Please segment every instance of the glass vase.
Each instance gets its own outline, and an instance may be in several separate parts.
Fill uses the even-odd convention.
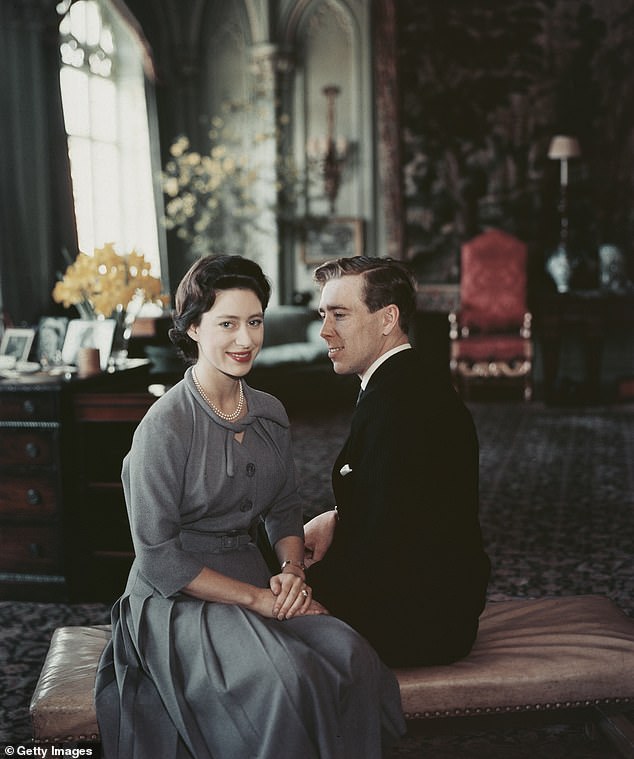
[[[109,365],[116,369],[122,368],[126,365],[128,356],[128,346],[134,321],[134,316],[121,307],[117,307],[117,309],[112,316],[115,322],[115,326],[110,354]]]

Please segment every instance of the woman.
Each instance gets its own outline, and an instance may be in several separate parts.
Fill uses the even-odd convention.
[[[152,406],[135,432],[131,449],[124,461],[122,477],[136,556],[124,594],[112,608],[113,637],[102,658],[96,684],[96,703],[105,759],[245,759],[249,757],[284,759],[368,759],[381,757],[381,745],[404,733],[398,684],[367,643],[343,622],[331,616],[314,600],[304,579],[302,508],[296,490],[287,415],[280,403],[270,395],[251,389],[244,381],[263,342],[263,318],[271,289],[258,265],[238,256],[204,257],[192,267],[178,287],[172,339],[194,364],[180,381]],[[262,518],[281,568],[273,577],[251,537]]]

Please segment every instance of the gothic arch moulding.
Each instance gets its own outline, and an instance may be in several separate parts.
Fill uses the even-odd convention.
[[[332,215],[321,185],[316,180],[306,154],[306,144],[327,136],[327,98],[323,91],[326,86],[333,85],[340,89],[335,101],[334,136],[347,140],[349,148],[333,215],[339,217],[352,217],[363,221],[367,250],[374,251],[376,230],[374,219],[373,138],[370,3],[362,0],[299,0],[294,2],[283,2],[278,20],[277,36],[281,48],[293,56],[295,63],[292,91],[286,94],[293,114],[295,158],[300,166],[309,169],[306,215],[322,217]],[[306,273],[300,253],[296,250],[296,278],[299,289],[310,289],[310,272]]]

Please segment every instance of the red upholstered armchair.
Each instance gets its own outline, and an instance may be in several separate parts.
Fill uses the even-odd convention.
[[[464,244],[461,250],[460,310],[449,315],[451,352],[450,365],[453,380],[464,398],[468,397],[470,383],[477,381],[519,382],[523,387],[524,399],[529,400],[532,394],[532,366],[533,348],[531,338],[531,315],[527,308],[526,294],[527,286],[527,247],[522,241],[497,229],[490,229]]]

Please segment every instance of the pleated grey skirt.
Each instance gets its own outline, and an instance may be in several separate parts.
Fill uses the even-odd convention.
[[[366,641],[340,619],[324,615],[300,617],[282,622],[266,618],[238,606],[204,602],[181,594],[166,598],[153,589],[133,566],[128,587],[112,609],[113,636],[101,659],[96,685],[96,704],[104,759],[380,759],[383,749],[405,733],[398,683]],[[252,545],[207,557],[208,566],[263,587],[268,585],[268,570],[256,547]]]

